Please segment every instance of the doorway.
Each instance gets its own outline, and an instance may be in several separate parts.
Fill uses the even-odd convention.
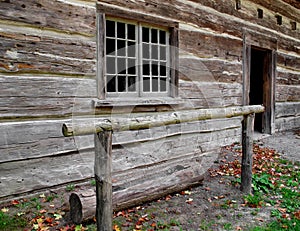
[[[257,47],[251,46],[250,69],[250,78],[249,101],[250,105],[265,105],[265,112],[257,114],[255,116],[254,130],[260,133],[265,133],[272,134],[272,125],[273,109],[274,105],[273,100],[273,93],[272,62],[272,50],[262,49]]]

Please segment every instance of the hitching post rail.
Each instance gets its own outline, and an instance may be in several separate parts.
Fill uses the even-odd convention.
[[[224,108],[216,108],[178,111],[174,112],[158,113],[154,115],[148,115],[131,118],[126,118],[96,119],[92,122],[75,123],[64,123],[62,129],[64,136],[77,136],[81,135],[94,134],[95,144],[95,162],[94,171],[96,183],[96,201],[97,205],[96,209],[97,231],[112,231],[112,181],[111,177],[112,161],[112,132],[117,131],[136,130],[182,123],[189,122],[212,119],[237,117],[238,116],[243,116],[242,127],[242,146],[243,152],[242,157],[241,192],[250,193],[252,180],[252,154],[253,132],[255,113],[259,113],[264,112],[264,106],[258,105],[249,105],[247,106],[239,106]]]

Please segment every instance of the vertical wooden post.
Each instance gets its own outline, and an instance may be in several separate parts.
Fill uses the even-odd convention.
[[[112,231],[112,212],[113,214],[112,205],[112,179],[111,181],[112,158],[111,154],[112,148],[112,131],[105,131],[103,132],[97,133],[94,135],[95,139],[95,166],[94,166],[96,185],[96,213],[97,227],[97,231]]]
[[[241,191],[245,193],[251,193],[252,177],[252,173],[253,157],[252,158],[253,151],[253,137],[254,123],[255,113],[251,113],[253,114],[245,115],[242,124],[242,160],[241,181]]]

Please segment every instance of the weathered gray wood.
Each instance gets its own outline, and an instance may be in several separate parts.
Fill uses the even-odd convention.
[[[253,156],[252,158],[253,150],[252,152],[253,145],[253,141],[254,121],[255,115],[253,114],[248,114],[250,115],[245,115],[242,124],[242,157],[241,178],[241,190],[242,192],[247,194],[251,193],[252,183],[252,174]]]
[[[2,1],[0,11],[0,19],[5,20],[9,20],[17,22],[24,23],[31,25],[35,27],[42,27],[50,28],[63,31],[67,31],[72,33],[85,34],[92,36],[95,34],[95,3],[91,2],[91,3],[86,2],[85,4],[72,1],[60,1],[56,0],[52,1],[42,0],[38,1],[32,0],[28,0],[25,2],[21,0],[16,0],[14,1]]]
[[[300,100],[300,86],[298,85],[283,85],[280,84],[276,85],[276,92],[275,96],[276,98],[276,102],[296,102]]]
[[[105,131],[95,134],[95,158],[94,169],[96,184],[96,211],[97,231],[108,231],[112,230],[112,217],[113,213],[112,204],[112,176],[111,178],[112,170],[112,131]]]
[[[279,102],[275,104],[276,111],[275,115],[276,119],[283,117],[294,116],[299,116],[300,114],[300,102]]]
[[[298,115],[299,116],[294,116],[279,118],[276,119],[276,130],[279,131],[286,131],[294,129],[300,127],[300,116]]]
[[[168,174],[168,169],[182,164],[188,166],[193,162],[193,167],[186,168],[186,171],[196,171],[203,174],[210,165],[215,159],[214,155],[218,155],[217,151],[210,152],[215,148],[240,140],[240,129],[234,120],[222,129],[222,122],[219,121],[220,130],[212,132],[206,131],[200,134],[195,133],[164,138],[160,141],[158,140],[138,142],[132,145],[123,144],[118,146],[114,146],[113,153],[113,168],[114,190],[125,190],[120,194],[120,198],[124,197],[122,200],[126,201],[127,192],[125,188],[135,185],[138,190],[138,184],[146,184],[142,187],[147,191],[147,185],[157,178],[157,184],[164,179],[171,182],[174,176],[171,170]],[[33,189],[44,189],[76,181],[81,181],[93,177],[94,149],[85,149],[77,152],[51,157],[38,158],[26,160],[1,163],[0,167],[1,171],[0,182],[0,198],[29,192]],[[196,160],[198,157],[203,155],[210,157],[211,154],[213,159],[209,161],[209,159],[203,161],[201,165]],[[213,120],[207,125],[207,129],[213,129]],[[161,169],[163,169],[167,175],[163,176]],[[195,163],[191,160],[195,158]],[[179,184],[184,183],[179,181]],[[135,193],[133,192],[133,198]]]
[[[225,108],[197,109],[199,110],[180,111],[171,113],[160,113],[159,115],[155,115],[144,117],[127,118],[123,119],[121,118],[103,119],[95,122],[95,124],[86,123],[78,124],[64,124],[62,129],[65,136],[73,136],[91,134],[98,133],[104,130],[124,131],[125,130],[136,130],[159,126],[163,126],[173,124],[196,121],[197,120],[201,120],[223,118],[227,118],[244,115],[246,114],[263,112],[265,107],[258,105],[248,105],[250,106],[245,106]]]
[[[105,16],[106,15],[97,13],[97,18],[96,16],[98,30],[97,31],[97,69],[96,73],[97,85],[97,98],[100,99],[105,99],[106,89],[106,80],[105,76],[106,72],[106,62],[105,58],[106,52],[105,37],[106,27],[105,20]]]

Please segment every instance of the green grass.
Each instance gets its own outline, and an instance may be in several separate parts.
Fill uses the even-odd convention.
[[[24,228],[27,224],[27,220],[21,217],[16,216],[12,216],[1,211],[0,212],[0,230],[7,231],[5,230],[9,231],[20,230],[20,228]]]

